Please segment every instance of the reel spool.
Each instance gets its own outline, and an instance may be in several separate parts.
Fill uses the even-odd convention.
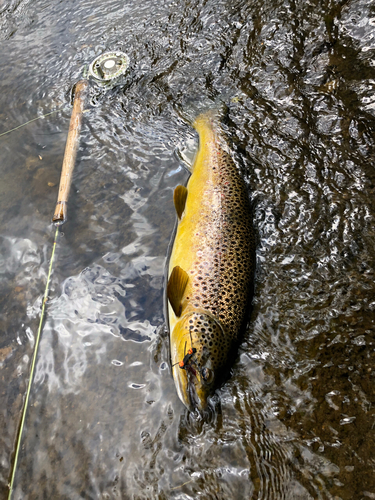
[[[101,86],[110,86],[118,83],[118,79],[123,75],[124,75],[129,66],[129,58],[125,53],[118,51],[107,52],[95,58],[89,67],[89,75]]]

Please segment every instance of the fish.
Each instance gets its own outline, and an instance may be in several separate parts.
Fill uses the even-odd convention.
[[[202,412],[207,410],[209,399],[227,376],[248,317],[254,283],[255,259],[255,236],[252,221],[250,200],[246,184],[231,154],[221,126],[218,112],[212,110],[198,115],[193,126],[199,135],[199,146],[187,185],[180,185],[175,188],[173,196],[177,217],[177,225],[167,268],[167,321],[169,330],[172,373],[179,398],[190,411],[198,410]]]

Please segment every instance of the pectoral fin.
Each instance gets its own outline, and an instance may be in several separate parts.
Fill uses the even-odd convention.
[[[187,273],[183,269],[178,266],[174,266],[167,285],[167,296],[169,301],[176,316],[179,317],[181,313],[181,304],[184,292],[189,278]]]
[[[173,197],[174,199],[174,203],[177,214],[179,219],[181,219],[181,217],[185,208],[185,207],[188,191],[186,187],[181,185],[179,185],[175,188]]]

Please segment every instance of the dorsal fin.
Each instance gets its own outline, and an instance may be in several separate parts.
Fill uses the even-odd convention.
[[[179,317],[181,313],[181,303],[186,286],[189,278],[187,273],[183,269],[178,266],[174,266],[167,285],[167,296],[169,301],[176,316]]]
[[[179,185],[175,188],[173,197],[174,199],[174,203],[177,214],[179,219],[181,219],[181,217],[185,208],[185,207],[188,191],[186,187],[181,185]]]

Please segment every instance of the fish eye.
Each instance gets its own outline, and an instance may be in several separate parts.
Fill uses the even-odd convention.
[[[213,377],[213,371],[208,368],[204,367],[202,370],[201,374],[204,381],[209,383],[212,381]]]

